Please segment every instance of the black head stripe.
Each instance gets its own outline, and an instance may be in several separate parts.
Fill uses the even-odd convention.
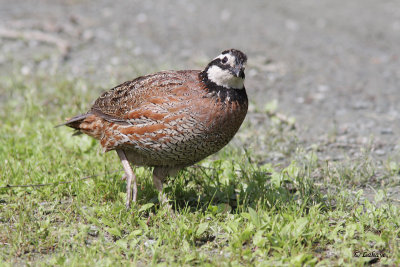
[[[247,57],[244,53],[239,50],[235,49],[227,49],[229,50],[225,50],[220,54],[229,54],[227,53],[234,55],[236,59],[236,63],[245,63],[247,61]]]
[[[227,54],[231,54],[235,59],[235,65],[243,65],[247,60],[247,56],[242,52],[238,50],[234,49],[228,49],[230,50],[226,50],[221,53],[222,55]],[[205,70],[206,71],[212,66],[218,66],[222,69],[224,70],[228,70],[232,67],[231,66],[223,63],[221,58],[218,57],[211,61],[207,66]]]
[[[218,58],[215,59],[208,64],[206,68],[206,72],[211,66],[218,66],[222,69],[224,70],[232,68],[229,66],[231,65],[229,65],[222,63],[222,59]]]

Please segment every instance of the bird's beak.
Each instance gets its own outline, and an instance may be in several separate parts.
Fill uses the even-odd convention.
[[[245,75],[244,72],[245,66],[241,64],[237,66],[232,70],[232,71],[234,75],[234,76],[239,77],[244,79]]]

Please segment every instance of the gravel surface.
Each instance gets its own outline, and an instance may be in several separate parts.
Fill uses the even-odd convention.
[[[67,75],[93,80],[100,91],[141,74],[166,69],[199,69],[224,49],[233,47],[243,50],[249,57],[246,85],[254,110],[263,110],[265,105],[274,99],[278,100],[278,112],[296,119],[296,135],[305,146],[313,144],[319,146],[318,152],[322,158],[338,160],[358,155],[360,148],[370,146],[375,157],[384,158],[398,154],[399,147],[400,91],[400,5],[398,0],[364,0],[342,1],[333,0],[275,1],[192,1],[186,0],[168,1],[44,0],[40,1],[0,0],[0,70],[3,75],[19,73],[23,75],[42,72],[51,75],[63,73]]]

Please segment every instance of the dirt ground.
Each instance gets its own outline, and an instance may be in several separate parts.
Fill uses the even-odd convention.
[[[395,158],[399,154],[400,116],[400,5],[397,0],[364,0],[342,1],[333,0],[271,1],[192,1],[186,0],[168,1],[44,0],[40,1],[0,0],[0,71],[2,75],[40,73],[51,75],[61,74],[93,80],[100,91],[141,74],[166,69],[199,69],[224,49],[237,48],[247,53],[249,60],[246,72],[246,85],[253,110],[263,110],[266,103],[276,99],[278,103],[278,112],[296,118],[296,135],[304,146],[317,145],[320,159],[340,160],[359,156],[361,147],[371,147],[373,156],[379,159]]]

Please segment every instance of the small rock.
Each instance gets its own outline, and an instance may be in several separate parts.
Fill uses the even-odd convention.
[[[146,241],[145,240],[144,245],[147,247],[153,246],[156,242],[155,240],[154,240],[150,239]]]
[[[221,21],[227,21],[229,20],[231,16],[231,12],[229,10],[225,9],[223,10],[222,11],[220,17]]]
[[[382,156],[386,154],[386,151],[382,149],[377,149],[379,150],[375,150],[375,154],[379,155],[377,156]]]
[[[93,39],[94,39],[94,35],[93,31],[89,30],[84,30],[86,31],[83,31],[82,35],[82,39],[85,41],[89,41]]]
[[[327,85],[319,85],[317,89],[319,92],[326,92],[330,90],[330,87]]]
[[[364,136],[360,137],[357,137],[356,140],[357,144],[361,144],[363,145],[367,144],[370,139],[368,137]]]
[[[393,130],[390,128],[385,128],[381,129],[380,133],[385,135],[389,135],[393,134]]]
[[[97,227],[93,225],[91,225],[88,231],[88,235],[95,237],[97,237],[99,233],[99,231]]]
[[[359,102],[355,102],[352,107],[357,110],[366,109],[370,106],[369,105],[367,102],[361,101],[357,101]]]
[[[297,31],[299,29],[299,25],[296,21],[292,20],[286,20],[285,23],[286,28],[292,31]]]
[[[312,97],[313,97],[314,100],[320,101],[325,99],[325,94],[321,93],[314,93]]]
[[[27,66],[26,65],[21,68],[21,73],[24,75],[29,75],[31,73],[31,69]]]
[[[136,19],[138,23],[145,23],[147,20],[147,15],[144,13],[140,13],[138,14]]]

